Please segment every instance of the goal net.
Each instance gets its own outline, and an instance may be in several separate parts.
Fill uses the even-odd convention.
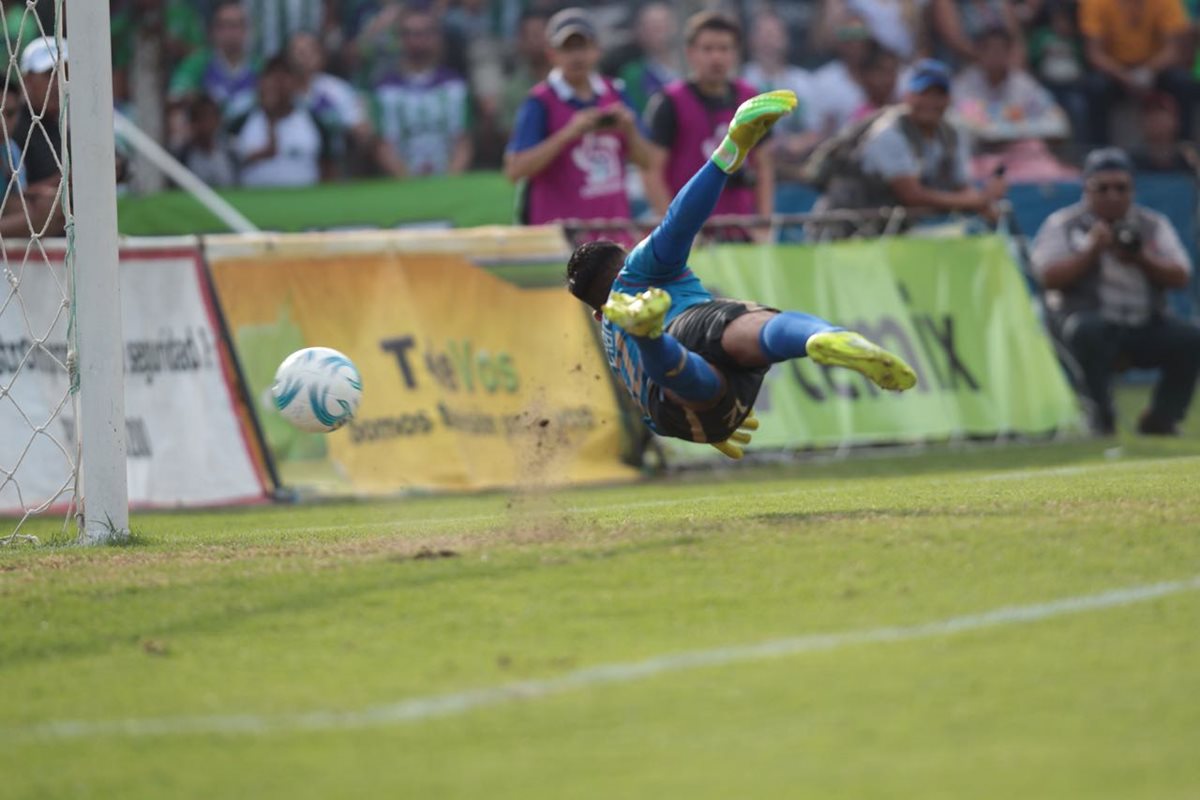
[[[10,6],[0,18],[8,57],[3,85],[0,163],[3,192],[0,202],[0,477],[0,546],[41,538],[64,539],[100,540],[124,534],[127,523],[124,481],[123,364],[120,348],[120,305],[116,287],[115,170],[113,166],[108,4],[79,0],[32,0]],[[87,219],[77,218],[73,210],[88,208]]]

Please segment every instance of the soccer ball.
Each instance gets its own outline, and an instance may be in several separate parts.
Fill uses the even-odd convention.
[[[278,368],[271,391],[276,409],[294,426],[306,432],[325,433],[337,430],[352,419],[361,401],[362,383],[357,367],[343,354],[330,348],[312,347],[300,350],[287,357]]]

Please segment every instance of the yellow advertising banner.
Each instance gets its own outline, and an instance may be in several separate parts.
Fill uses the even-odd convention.
[[[585,311],[561,289],[520,289],[476,267],[462,256],[406,253],[286,255],[266,253],[225,258],[210,250],[210,265],[216,289],[270,449],[285,485],[372,494],[391,493],[408,489],[470,489],[545,486],[630,479],[637,473],[619,460],[622,437],[619,410]],[[275,414],[268,392],[276,366],[294,349],[316,345],[339,349],[354,361],[363,377],[364,395],[356,419],[343,430],[323,436],[298,433]]]

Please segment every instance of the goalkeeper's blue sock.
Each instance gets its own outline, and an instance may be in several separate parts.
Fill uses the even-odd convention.
[[[769,360],[776,363],[807,356],[806,344],[809,338],[816,333],[845,330],[815,316],[799,312],[784,311],[774,316],[761,328],[759,338],[762,351]]]
[[[665,266],[672,267],[683,265],[687,261],[694,239],[713,212],[729,177],[710,160],[689,180],[673,199],[661,223],[650,235],[650,248],[656,260]]]
[[[638,347],[645,372],[652,381],[660,386],[670,390],[686,401],[701,403],[716,399],[722,388],[721,377],[714,368],[698,355],[687,350],[671,335],[665,333],[656,338],[632,337]]]

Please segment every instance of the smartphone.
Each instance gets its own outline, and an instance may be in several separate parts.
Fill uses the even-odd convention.
[[[597,119],[596,126],[597,129],[604,129],[616,126],[619,120],[619,117],[617,113],[611,111],[602,113]]]

